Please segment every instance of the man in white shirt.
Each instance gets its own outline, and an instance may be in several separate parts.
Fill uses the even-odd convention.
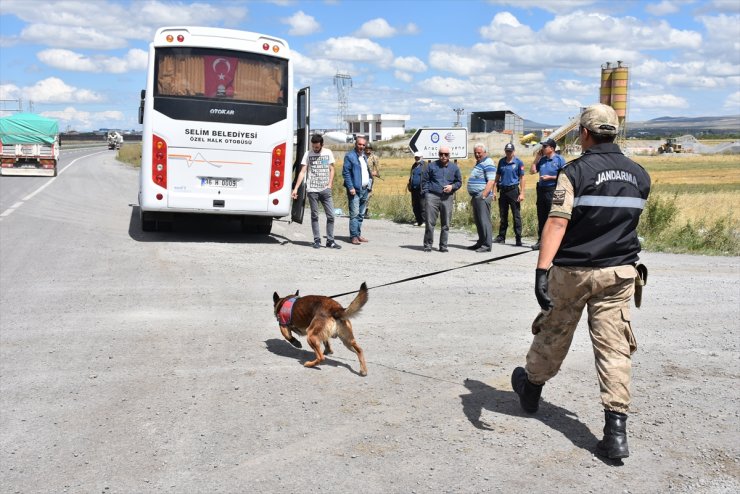
[[[311,210],[311,223],[314,240],[313,246],[316,250],[321,247],[321,240],[319,222],[319,200],[322,204],[327,220],[326,224],[327,248],[341,249],[334,239],[334,209],[332,193],[332,187],[335,173],[334,168],[335,159],[331,150],[323,148],[323,139],[322,135],[314,134],[311,138],[311,150],[303,156],[301,170],[297,178],[295,187],[292,193],[294,199],[298,198],[298,189],[305,178],[307,186],[306,190]]]

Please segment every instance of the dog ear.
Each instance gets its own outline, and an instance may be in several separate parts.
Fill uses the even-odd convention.
[[[299,296],[299,290],[296,290],[295,295],[296,297]]]
[[[279,300],[280,298],[276,291],[275,293],[274,291],[273,298],[273,303],[276,304]]]

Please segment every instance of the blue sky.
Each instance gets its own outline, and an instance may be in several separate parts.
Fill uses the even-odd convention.
[[[349,113],[398,113],[411,115],[408,127],[449,126],[457,119],[453,108],[463,108],[467,112],[510,109],[526,119],[557,125],[578,113],[578,108],[598,101],[601,64],[621,60],[630,67],[631,77],[628,120],[644,120],[665,116],[715,116],[740,114],[740,0],[659,0],[651,1],[549,0],[365,1],[357,0],[277,1],[61,0],[1,0],[0,5],[0,100],[23,100],[23,109],[58,118],[62,128],[82,131],[103,128],[141,129],[136,121],[140,88],[144,88],[148,45],[157,27],[168,25],[201,25],[254,31],[286,38],[294,54],[296,87],[312,87],[312,123],[315,128],[337,127],[337,96],[332,77],[338,72],[350,74]],[[15,108],[18,103],[2,101],[0,111]]]

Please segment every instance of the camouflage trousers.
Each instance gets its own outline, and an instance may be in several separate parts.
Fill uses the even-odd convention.
[[[568,267],[553,266],[548,273],[548,292],[554,307],[550,310],[541,312],[532,323],[532,331],[535,335],[526,359],[526,369],[529,380],[535,384],[542,384],[557,374],[567,354],[584,307],[588,306],[588,323],[600,388],[601,399],[604,409],[624,413],[628,411],[631,399],[631,355],[636,349],[636,342],[631,328],[630,300],[634,293],[634,280],[637,275],[636,269],[631,265],[602,268]]]

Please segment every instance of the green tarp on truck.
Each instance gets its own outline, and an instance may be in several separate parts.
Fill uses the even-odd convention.
[[[6,117],[0,118],[0,138],[3,145],[24,144],[45,144],[49,145],[53,144],[58,133],[58,121],[30,113],[20,113]]]

